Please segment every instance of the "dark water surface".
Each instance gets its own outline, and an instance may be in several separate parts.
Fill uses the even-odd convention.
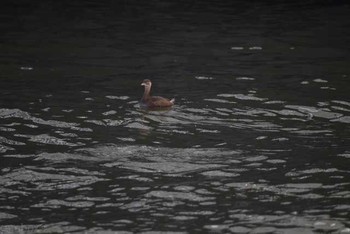
[[[152,1],[119,1],[106,4],[99,1],[21,1],[2,3],[0,14],[0,233],[65,232],[92,233],[166,231],[196,233],[214,232],[235,233],[350,233],[350,81],[350,35],[350,4],[327,1],[297,3],[285,1],[278,3],[255,1]],[[140,83],[145,78],[152,79],[155,94],[177,99],[173,110],[160,112],[146,112],[139,109],[138,103],[143,91]]]

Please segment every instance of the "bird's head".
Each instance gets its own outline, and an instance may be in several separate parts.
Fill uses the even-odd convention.
[[[144,81],[140,84],[142,85],[140,86],[151,87],[152,84],[150,80],[148,79],[147,79],[143,80]]]

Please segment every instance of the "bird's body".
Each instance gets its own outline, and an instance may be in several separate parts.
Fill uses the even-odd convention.
[[[152,84],[150,80],[146,79],[140,84],[145,87],[143,96],[140,102],[141,107],[150,109],[163,108],[169,108],[174,105],[175,99],[172,99],[170,100],[166,98],[158,96],[151,96],[150,93]]]

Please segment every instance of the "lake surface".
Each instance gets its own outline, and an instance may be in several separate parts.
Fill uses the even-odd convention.
[[[348,3],[282,1],[278,3],[254,1],[247,3],[243,1],[117,1],[108,4],[92,1],[21,1],[3,3],[0,12],[0,233],[112,233],[116,231],[134,232],[225,233],[350,233],[350,65],[350,7]],[[153,94],[176,99],[176,104],[170,111],[142,111],[138,104],[143,92],[141,82],[147,78],[153,80]]]

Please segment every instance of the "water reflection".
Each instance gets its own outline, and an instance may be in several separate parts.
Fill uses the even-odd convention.
[[[73,212],[83,212],[76,226],[81,226],[91,211],[102,217],[106,215],[118,218],[117,213],[124,211],[131,218],[119,223],[118,227],[127,228],[136,219],[142,225],[156,222],[161,217],[182,222],[186,225],[195,220],[205,217],[214,221],[202,228],[214,231],[219,228],[225,230],[260,230],[262,222],[271,230],[290,228],[294,231],[311,228],[324,231],[331,230],[346,230],[341,218],[332,221],[322,214],[332,211],[345,218],[348,193],[346,194],[348,183],[316,182],[318,178],[326,173],[332,176],[334,181],[342,181],[343,176],[348,176],[348,172],[334,168],[320,168],[296,170],[291,159],[275,159],[286,153],[280,152],[268,152],[263,156],[249,156],[244,152],[221,149],[181,149],[110,145],[91,148],[82,148],[70,153],[42,153],[38,155],[24,156],[37,162],[35,166],[28,166],[4,170],[0,178],[3,184],[2,197],[10,201],[7,213],[2,213],[2,220],[19,218],[12,214],[11,204],[21,200],[27,201],[30,208],[21,211],[25,213],[35,209],[42,222],[49,222],[43,215],[49,211],[53,216],[59,215],[61,209],[67,209]],[[230,219],[223,224],[218,225],[224,217],[220,217],[222,212],[228,212]],[[305,201],[311,204],[311,208],[298,214]],[[259,215],[255,213],[257,202],[260,208],[270,212]],[[332,202],[333,197],[340,201],[334,209],[326,203]],[[274,178],[283,167],[285,177]],[[20,155],[8,155],[7,158],[24,158]],[[38,229],[44,231],[52,225],[44,225]],[[282,207],[278,210],[270,210],[276,204]],[[317,204],[321,201],[325,202],[321,207]],[[294,208],[287,212],[292,203]],[[5,226],[3,230],[10,230]],[[67,168],[68,163],[72,166]]]

